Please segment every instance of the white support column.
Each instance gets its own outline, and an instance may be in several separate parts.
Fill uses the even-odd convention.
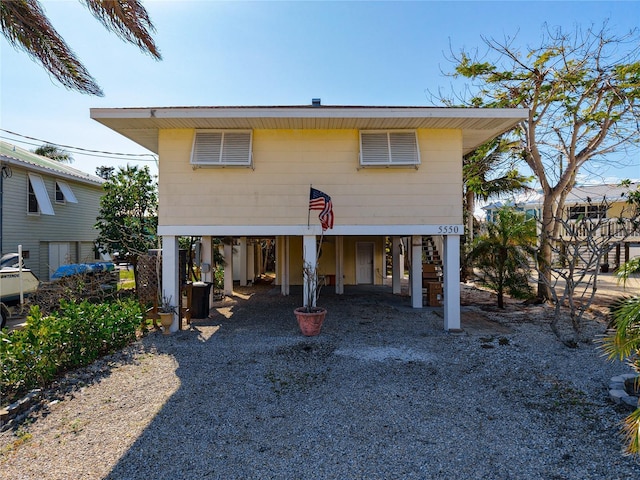
[[[451,330],[459,330],[461,326],[460,297],[460,236],[456,235],[449,235],[444,237],[444,285],[443,289],[444,313],[444,329],[448,331]]]
[[[275,277],[274,284],[282,287],[283,269],[282,263],[283,259],[282,249],[284,241],[284,236],[275,236],[275,247],[274,251],[275,257]]]
[[[162,239],[162,296],[167,298],[171,297],[171,304],[177,306],[179,303],[180,294],[178,277],[179,267],[178,240],[177,236],[163,236]],[[174,314],[173,322],[170,328],[170,332],[176,332],[179,328],[179,316]]]
[[[212,236],[203,236],[201,240],[200,256],[201,262],[200,266],[202,273],[202,281],[207,282],[211,282],[213,277],[212,266],[212,251],[211,247],[212,243]],[[202,266],[206,264],[210,266],[208,273],[203,271],[202,270]]]
[[[200,253],[201,261],[202,281],[210,283],[214,281],[213,263],[212,244],[212,236],[203,236],[201,240],[201,255]],[[202,267],[204,264],[209,265],[209,271],[207,272],[202,271]],[[210,295],[208,303],[210,308],[212,306],[212,295]],[[210,289],[211,293],[214,289]]]
[[[256,278],[256,267],[255,269],[256,261],[256,252],[261,252],[260,245],[256,244],[250,241],[247,245],[247,256],[246,254],[247,264],[246,272],[247,278],[247,283],[253,282]]]
[[[411,272],[410,276],[411,284],[411,300],[413,308],[423,308],[422,281],[422,237],[418,235],[411,236]]]
[[[278,238],[281,244],[278,250],[282,256],[278,261],[280,266],[281,276],[280,282],[281,288],[281,294],[287,297],[290,293],[290,251],[289,253],[290,241],[289,236],[282,236]]]
[[[404,269],[404,265],[400,263],[404,261],[401,255],[401,250],[400,245],[401,241],[400,237],[394,236],[392,239],[392,294],[401,294],[401,281],[403,274]]]
[[[312,279],[311,286],[303,277],[303,306],[309,306],[308,303],[309,292],[310,288],[315,290],[314,282],[316,281],[315,276],[317,248],[316,245],[316,235],[305,235],[303,238],[303,268],[310,269],[309,273]],[[315,308],[315,298],[313,298],[310,306]]]
[[[239,242],[239,269],[240,277],[239,282],[241,286],[247,286],[247,241],[246,237],[240,237]]]
[[[335,239],[336,273],[335,282],[336,280],[335,289],[335,294],[344,294],[344,236],[336,236]]]
[[[405,279],[405,256],[410,254],[410,252],[408,252],[408,240],[409,239],[405,240],[406,239],[401,237],[400,240],[401,246],[402,246],[399,259],[400,275],[401,279]]]
[[[225,263],[224,274],[224,295],[233,296],[233,247],[232,242],[228,244],[226,242],[224,245],[224,259]]]

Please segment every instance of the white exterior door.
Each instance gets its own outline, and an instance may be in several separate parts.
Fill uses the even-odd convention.
[[[70,254],[70,244],[66,242],[50,242],[49,245],[49,268],[50,274],[54,273],[61,265],[69,264],[71,259]]]
[[[374,276],[374,243],[362,243],[358,242],[356,245],[356,284],[373,284]]]

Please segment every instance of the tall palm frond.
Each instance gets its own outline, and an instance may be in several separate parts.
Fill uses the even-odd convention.
[[[640,296],[635,296],[621,298],[614,302],[611,308],[612,319],[615,332],[603,339],[602,347],[609,359],[613,359],[617,358],[621,360],[629,357],[640,350]]]
[[[70,48],[54,28],[45,15],[38,1],[33,0],[0,1],[0,23],[3,34],[9,43],[18,49],[22,49],[37,62],[41,63],[44,68],[65,87],[93,95],[102,96],[103,92]]]
[[[624,425],[622,429],[626,442],[625,452],[632,455],[636,455],[640,454],[640,409],[637,409],[625,419]]]
[[[485,201],[494,196],[505,193],[517,193],[529,190],[528,183],[531,178],[520,174],[517,169],[509,168],[497,177],[491,178],[497,172],[502,169],[505,163],[517,147],[517,143],[508,140],[504,137],[499,137],[477,148],[463,159],[463,176],[466,189],[474,194],[476,198],[481,198]]]
[[[640,257],[636,257],[622,264],[617,270],[616,275],[621,283],[626,284],[626,282],[632,274],[636,273],[640,273]]]
[[[110,31],[114,33],[124,40],[137,46],[144,52],[159,60],[161,59],[161,55],[150,33],[156,31],[146,10],[138,0],[84,0],[84,2],[93,15]]]
[[[614,330],[603,338],[601,347],[610,360],[617,359],[623,360],[627,359],[634,370],[640,374],[640,295],[617,299],[611,307],[612,323]],[[640,407],[624,420],[623,432],[625,439],[627,453],[640,456]],[[640,258],[635,258],[620,266],[617,275],[622,281],[626,281],[631,274],[640,272]]]
[[[67,88],[93,95],[102,96],[103,92],[96,82],[68,45],[55,29],[45,14],[38,0],[18,0],[4,1],[0,1],[0,25],[4,36],[14,48],[23,50],[34,60],[39,63],[57,80]],[[138,0],[83,0],[93,15],[108,29],[124,40],[138,46],[141,50],[157,59],[162,59],[150,33],[155,30],[145,9]]]

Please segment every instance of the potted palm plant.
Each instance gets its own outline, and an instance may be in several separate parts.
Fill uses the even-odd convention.
[[[172,299],[172,296],[163,296],[159,306],[158,307],[158,313],[163,328],[163,332],[166,336],[170,334],[170,328],[174,320],[174,316],[177,312],[177,307],[171,303]]]
[[[304,306],[296,308],[294,311],[298,324],[303,335],[308,336],[315,336],[319,334],[327,312],[325,308],[315,306],[322,286],[318,284],[317,265],[317,260],[315,269],[311,264],[307,263],[303,266],[303,275],[305,298]]]

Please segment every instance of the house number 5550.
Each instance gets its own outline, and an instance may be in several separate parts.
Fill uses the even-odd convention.
[[[459,226],[455,225],[442,225],[438,226],[438,233],[443,234],[455,234],[459,233]]]

